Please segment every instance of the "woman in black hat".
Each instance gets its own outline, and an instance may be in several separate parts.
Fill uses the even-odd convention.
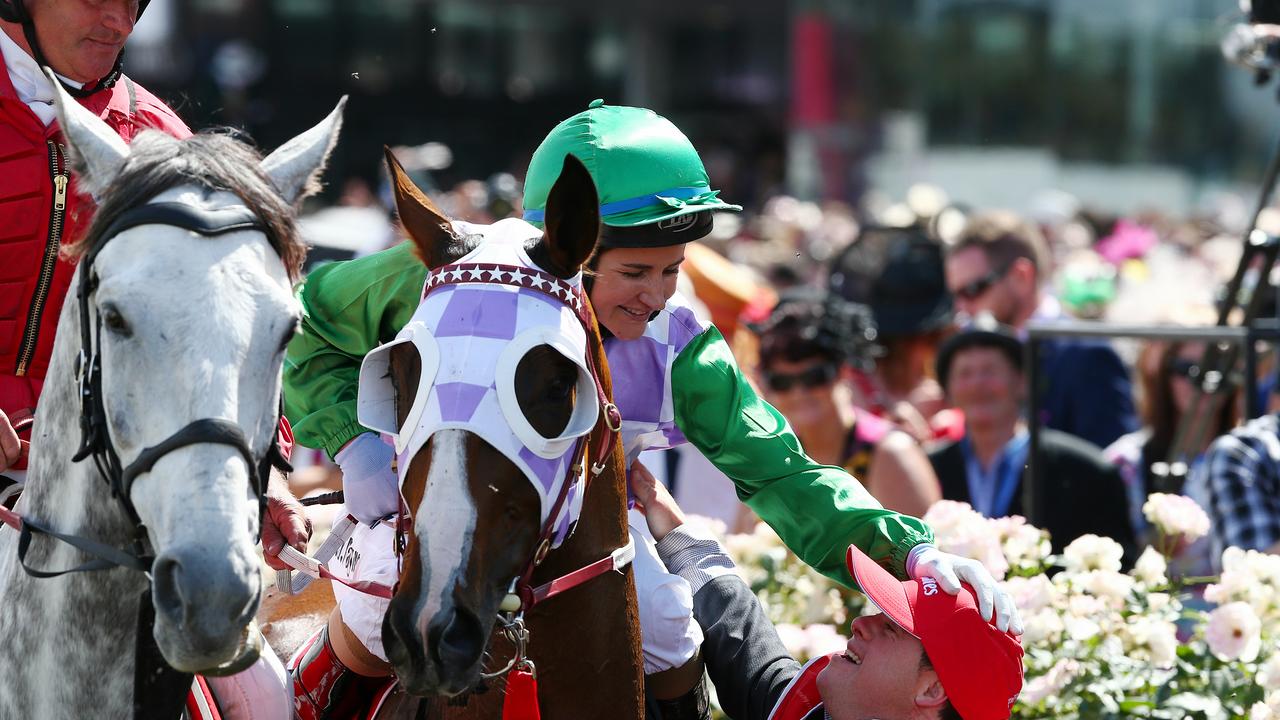
[[[859,404],[891,420],[920,441],[953,437],[956,431],[962,432],[962,420],[947,410],[941,387],[932,375],[936,350],[953,323],[952,298],[946,287],[942,245],[917,228],[867,228],[832,264],[829,284],[832,292],[848,301],[868,306],[874,316],[883,352],[874,365],[874,370],[854,372]]]

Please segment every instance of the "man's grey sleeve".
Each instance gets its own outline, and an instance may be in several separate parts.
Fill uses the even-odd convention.
[[[687,526],[681,526],[667,535],[657,546],[658,552],[670,571],[686,579],[694,591],[694,617],[704,630],[703,657],[722,708],[734,720],[766,720],[781,694],[799,671],[801,665],[789,655],[754,594],[742,579],[736,576],[733,563],[716,540],[707,533]]]

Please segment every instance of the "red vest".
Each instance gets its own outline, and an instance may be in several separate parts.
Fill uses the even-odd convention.
[[[95,208],[90,197],[78,193],[66,163],[65,142],[56,121],[46,128],[28,106],[19,99],[6,70],[0,72],[0,409],[9,415],[22,408],[34,408],[49,364],[58,319],[75,266],[59,257],[60,247],[77,239],[88,226]],[[156,128],[182,138],[192,133],[174,113],[152,94],[123,77],[112,89],[96,93],[80,101],[115,130],[127,143],[142,129]]]

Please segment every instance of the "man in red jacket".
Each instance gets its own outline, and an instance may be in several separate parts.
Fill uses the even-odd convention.
[[[75,267],[58,255],[62,244],[73,242],[90,223],[95,207],[92,198],[78,192],[76,180],[69,171],[63,136],[55,118],[54,89],[40,67],[52,68],[69,94],[101,118],[127,142],[143,130],[156,129],[184,139],[192,132],[165,104],[121,72],[122,49],[149,0],[0,0],[0,48],[6,72],[0,73],[0,471],[11,479],[24,480],[25,459],[10,417],[35,408],[48,367],[58,319]],[[272,475],[263,544],[271,561],[286,541],[302,551],[310,534],[303,513],[278,476]],[[237,695],[262,698],[278,689],[281,718],[288,715],[288,696],[256,672],[237,677]],[[265,718],[278,717],[266,708],[242,708]],[[282,422],[281,441],[292,444],[287,426]],[[224,708],[225,717],[238,717],[237,708]]]
[[[59,258],[60,245],[74,240],[90,221],[94,208],[92,199],[80,193],[68,167],[63,138],[55,118],[53,87],[39,69],[44,64],[55,69],[70,94],[109,124],[126,142],[143,129],[156,128],[181,138],[192,134],[188,127],[158,99],[120,73],[120,52],[145,4],[135,0],[0,0],[0,41],[6,72],[0,74],[0,391],[0,470],[25,468],[9,417],[36,406],[50,358],[56,326],[75,265]]]

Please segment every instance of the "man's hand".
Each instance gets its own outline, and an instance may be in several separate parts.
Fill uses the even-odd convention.
[[[1016,635],[1023,634],[1023,626],[1016,607],[1011,597],[999,587],[990,572],[978,561],[943,552],[930,544],[922,544],[912,549],[908,562],[909,575],[914,579],[932,576],[947,593],[954,595],[960,592],[962,582],[970,585],[977,599],[980,613],[985,620],[993,623],[1002,632],[1009,631]]]
[[[0,410],[0,472],[7,470],[19,461],[25,453],[24,443],[21,442],[7,415]]]
[[[312,530],[311,520],[306,517],[305,510],[289,490],[284,476],[273,468],[267,490],[267,506],[262,529],[262,540],[264,557],[268,565],[274,569],[280,570],[291,569],[281,561],[276,557],[286,544],[305,554]]]
[[[656,541],[661,541],[670,531],[685,523],[685,516],[665,486],[656,479],[641,462],[636,461],[631,466],[627,474],[628,483],[637,502],[637,507],[644,513],[650,531]]]

